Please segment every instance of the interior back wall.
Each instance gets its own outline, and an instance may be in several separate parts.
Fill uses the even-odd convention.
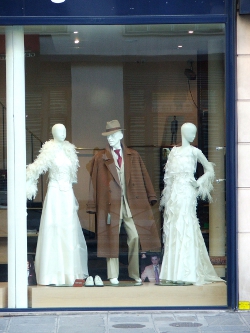
[[[84,148],[84,150],[78,150],[79,154],[80,167],[78,173],[78,184],[74,185],[74,189],[75,195],[79,203],[79,216],[82,226],[88,230],[94,231],[94,226],[93,215],[86,214],[86,204],[88,199],[89,185],[89,176],[88,165],[93,155],[94,148],[100,149],[105,147],[107,143],[107,139],[100,133],[105,132],[106,122],[115,119],[119,120],[122,126],[124,126],[124,112],[123,89],[123,64],[94,64],[80,63],[78,64],[73,64],[71,68],[72,88],[72,141],[77,147]]]

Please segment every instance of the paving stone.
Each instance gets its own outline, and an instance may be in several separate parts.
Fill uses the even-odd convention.
[[[174,318],[174,316],[153,316],[153,320],[154,322],[157,321],[157,322],[160,321],[167,322],[176,320]]]
[[[237,331],[230,331],[226,330],[228,331],[211,330],[207,331],[201,330],[200,333],[216,333],[214,332],[223,333],[221,332],[226,333],[238,333]],[[248,333],[250,332],[250,329],[249,331],[246,327],[243,331],[239,331],[239,333]]]
[[[59,324],[58,329],[63,329],[67,328],[70,333],[70,329],[75,327],[79,329],[84,329],[88,328],[95,329],[100,329],[105,328],[105,325],[103,323],[100,325],[89,325],[87,322],[85,325],[73,324],[74,323],[70,324],[68,322],[67,326],[66,324],[62,325],[60,325]]]
[[[210,333],[214,332],[212,333],[218,332],[222,332],[222,330],[221,326],[213,326],[215,327],[207,326],[203,327],[205,326],[201,327],[200,330],[203,332]],[[235,333],[237,333],[236,331]]]
[[[38,324],[40,325],[10,325],[10,326],[7,332],[10,333],[54,333],[55,331],[55,327],[51,327],[50,325],[44,325]]]
[[[197,320],[196,316],[182,316],[176,315],[176,320],[179,321],[189,321],[193,322],[197,321]]]
[[[105,333],[106,331],[105,327],[89,327],[87,326],[83,327],[79,327],[71,326],[73,327],[64,326],[62,327],[60,327],[57,331],[57,333]]]
[[[153,329],[151,328],[141,328],[123,329],[117,328],[119,329],[113,329],[109,328],[109,333],[155,333],[158,332]],[[96,333],[98,333],[97,331]]]
[[[231,316],[229,315],[208,316],[204,316],[204,318],[210,326],[214,325],[215,326],[222,326],[226,325],[239,326],[244,325],[242,321],[237,314],[237,316],[236,316],[232,314]]]
[[[180,327],[166,326],[162,326],[158,328],[159,332],[163,333],[167,332],[171,332],[171,333],[173,332],[184,333],[188,332],[186,333],[191,333],[195,332],[196,333],[200,332],[201,327],[196,328],[192,327]]]
[[[60,317],[58,322],[58,326],[60,327],[65,325],[68,326],[75,326],[88,327],[93,326],[97,327],[105,325],[104,324],[104,320],[102,317],[90,316],[88,317],[76,317],[78,318],[70,317]]]
[[[173,332],[178,333],[186,333],[184,332],[193,333],[198,333],[202,332],[197,330],[195,331],[191,331],[187,330],[189,331],[184,330],[180,330],[175,328],[174,332],[173,330],[158,331],[161,333],[175,333]]]
[[[97,314],[98,315],[90,315],[72,316],[60,316],[59,319],[60,323],[67,323],[71,321],[75,323],[82,323],[84,324],[90,322],[98,323],[103,323],[104,319],[104,316],[101,316]]]
[[[234,333],[239,333],[246,332],[250,331],[246,326],[229,326],[231,327],[225,326],[213,326],[213,329],[210,325],[210,327],[203,327],[201,330],[206,333],[223,332],[223,333],[227,332]]]
[[[4,318],[0,318],[0,332],[5,330],[9,322],[9,319]]]
[[[150,318],[145,316],[118,316],[112,317],[114,316],[110,317],[109,316],[109,320],[113,322],[132,322],[130,323],[139,322],[137,323],[142,322],[149,322],[150,320]]]
[[[221,326],[222,332],[226,332],[224,331],[235,333],[237,332],[238,333],[244,332],[249,329],[244,325],[243,327],[241,326],[229,326],[231,327],[225,326]]]
[[[51,324],[55,324],[57,317],[55,316],[20,316],[18,317],[12,317],[11,320],[11,324],[26,324],[26,323],[31,325],[34,324],[40,324],[40,323],[48,325]]]
[[[246,314],[240,314],[240,317],[244,320],[249,324],[250,324],[250,313]]]

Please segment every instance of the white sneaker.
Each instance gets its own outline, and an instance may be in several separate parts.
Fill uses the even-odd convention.
[[[142,283],[142,282],[141,278],[137,278],[139,279],[135,279],[135,282],[138,283]]]
[[[93,277],[91,276],[90,276],[86,279],[85,284],[85,286],[88,287],[93,287],[94,285]]]
[[[104,286],[104,284],[101,278],[99,277],[101,276],[96,275],[94,280],[95,286],[100,287],[100,286]]]
[[[110,280],[111,284],[117,285],[118,283],[119,285],[119,282],[117,278],[111,278]]]

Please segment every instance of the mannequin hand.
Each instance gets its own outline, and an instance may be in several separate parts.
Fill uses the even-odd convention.
[[[190,179],[190,181],[189,181],[191,185],[195,188],[199,187],[199,186],[196,180],[194,179]]]

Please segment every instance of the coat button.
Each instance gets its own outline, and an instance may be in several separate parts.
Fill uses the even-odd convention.
[[[111,203],[108,204],[111,205]]]
[[[137,200],[139,197],[140,196],[136,196]]]

